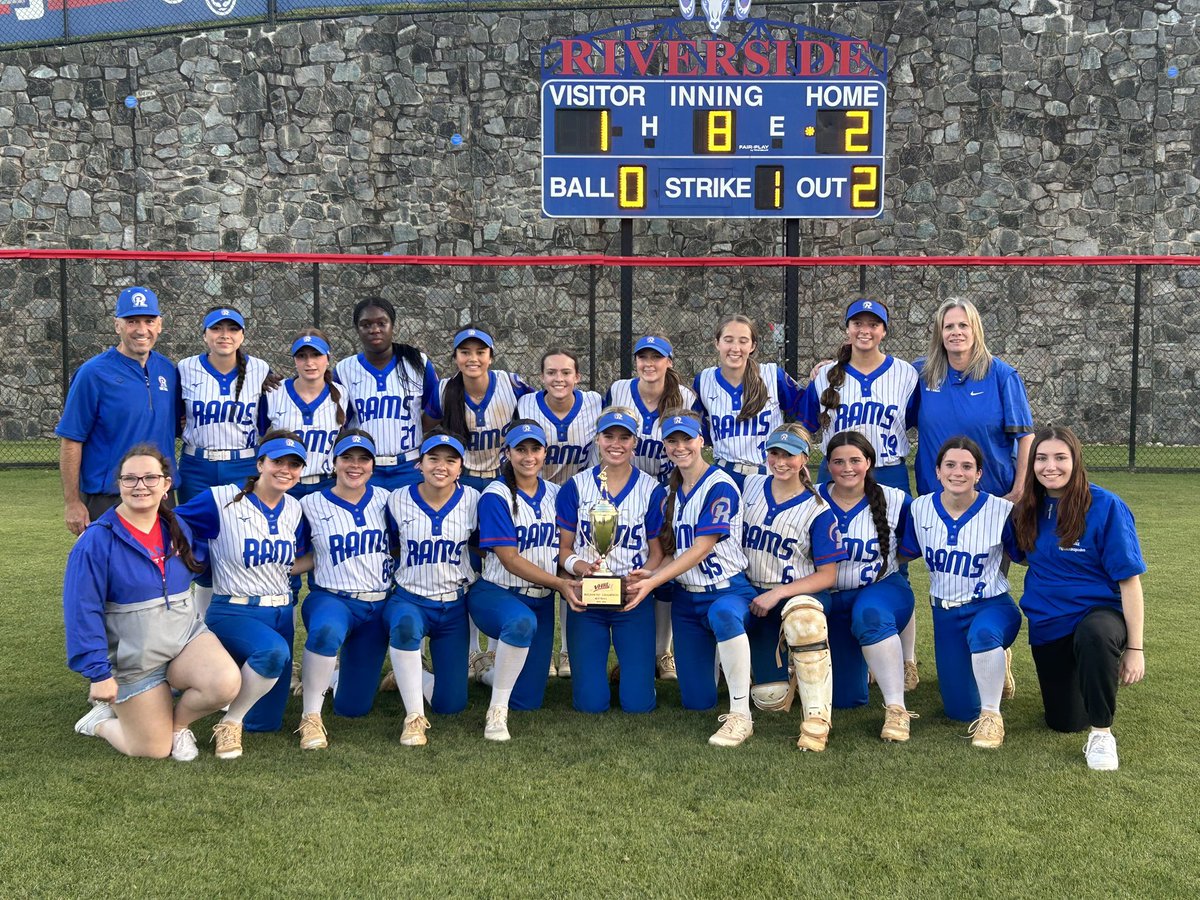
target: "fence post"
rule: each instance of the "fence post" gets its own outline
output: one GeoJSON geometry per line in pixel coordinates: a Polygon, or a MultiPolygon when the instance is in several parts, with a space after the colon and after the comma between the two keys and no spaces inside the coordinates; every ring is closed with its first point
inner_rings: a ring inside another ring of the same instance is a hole
{"type": "Polygon", "coordinates": [[[70,378],[69,337],[70,333],[68,320],[69,314],[67,291],[67,261],[64,257],[59,262],[59,290],[60,312],[61,346],[61,386],[64,403],[69,390],[70,378]]]}
{"type": "MultiPolygon", "coordinates": [[[[633,281],[633,267],[622,265],[620,273],[620,293],[621,297],[620,318],[620,343],[621,377],[628,378],[632,377],[633,281]]],[[[633,255],[632,219],[624,218],[620,220],[620,253],[622,257],[629,257],[633,255]]]]}
{"type": "MultiPolygon", "coordinates": [[[[798,271],[797,266],[789,265],[785,267],[784,319],[785,341],[784,346],[785,370],[797,376],[798,354],[798,271]]],[[[799,220],[794,218],[785,219],[785,257],[797,257],[799,250],[799,220]]]]}
{"type": "Polygon", "coordinates": [[[858,291],[860,296],[867,294],[867,269],[866,265],[859,265],[859,284],[858,291]]]}
{"type": "Polygon", "coordinates": [[[315,327],[320,327],[320,264],[315,261],[312,265],[312,282],[313,304],[313,323],[315,327]]]}
{"type": "Polygon", "coordinates": [[[1128,437],[1128,468],[1132,471],[1136,465],[1138,401],[1139,383],[1140,330],[1143,272],[1143,265],[1137,264],[1134,269],[1133,339],[1131,361],[1131,382],[1130,415],[1128,437]]]}
{"type": "Polygon", "coordinates": [[[276,28],[277,0],[267,0],[267,27],[273,30],[276,28]]]}
{"type": "Polygon", "coordinates": [[[598,267],[590,264],[589,270],[588,298],[589,312],[589,385],[594,391],[597,386],[596,338],[596,285],[598,273],[598,267]]]}

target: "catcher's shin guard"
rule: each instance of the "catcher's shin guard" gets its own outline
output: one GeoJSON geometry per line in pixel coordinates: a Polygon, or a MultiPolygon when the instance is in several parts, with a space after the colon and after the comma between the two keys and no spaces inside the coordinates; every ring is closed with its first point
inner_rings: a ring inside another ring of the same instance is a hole
{"type": "Polygon", "coordinates": [[[797,745],[800,749],[819,752],[825,749],[831,725],[832,701],[832,668],[828,640],[828,629],[823,606],[815,597],[800,595],[788,600],[782,611],[782,633],[788,647],[792,672],[804,713],[800,736],[797,745]]]}

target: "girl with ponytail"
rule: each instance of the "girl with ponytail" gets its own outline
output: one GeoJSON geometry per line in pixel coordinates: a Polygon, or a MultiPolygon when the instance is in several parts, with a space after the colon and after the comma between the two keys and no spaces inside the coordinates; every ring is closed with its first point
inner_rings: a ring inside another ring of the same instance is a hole
{"type": "Polygon", "coordinates": [[[66,563],[63,599],[68,665],[91,682],[89,698],[95,706],[74,725],[80,735],[101,737],[123,755],[193,761],[199,753],[190,724],[235,699],[240,683],[237,666],[199,618],[190,590],[193,574],[204,568],[203,552],[198,560],[190,546],[191,530],[174,516],[166,500],[172,486],[170,462],[155,446],[141,443],[126,453],[117,470],[121,503],[101,515],[77,540],[66,563]],[[178,701],[173,701],[172,690],[180,692],[178,701]]]}
{"type": "Polygon", "coordinates": [[[747,474],[765,474],[763,451],[766,437],[784,423],[784,416],[794,417],[798,415],[801,391],[795,380],[776,364],[758,362],[759,333],[752,320],[739,314],[723,319],[716,332],[714,344],[720,365],[706,369],[696,376],[693,387],[712,441],[715,464],[729,473],[739,489],[747,474]]]}
{"type": "Polygon", "coordinates": [[[828,439],[826,454],[831,480],[820,485],[819,493],[831,506],[847,557],[837,565],[837,575],[831,598],[826,604],[834,673],[834,706],[844,709],[868,703],[868,667],[883,693],[885,716],[881,739],[898,743],[909,740],[911,714],[907,711],[903,695],[919,683],[915,662],[905,658],[899,633],[913,617],[915,602],[910,583],[898,564],[897,551],[907,532],[911,496],[896,487],[879,484],[874,477],[877,456],[870,440],[857,431],[841,431],[828,439]]]}
{"type": "Polygon", "coordinates": [[[277,430],[266,433],[257,450],[256,473],[241,486],[230,484],[212,487],[176,509],[177,516],[189,525],[195,537],[207,541],[214,592],[204,620],[241,669],[241,690],[213,731],[217,758],[230,759],[241,756],[243,728],[250,731],[277,731],[281,727],[290,684],[282,675],[290,671],[294,633],[294,596],[288,579],[293,570],[306,571],[311,567],[311,557],[296,563],[307,551],[307,539],[301,527],[302,514],[299,500],[289,494],[306,465],[306,452],[299,434],[277,430]]]}

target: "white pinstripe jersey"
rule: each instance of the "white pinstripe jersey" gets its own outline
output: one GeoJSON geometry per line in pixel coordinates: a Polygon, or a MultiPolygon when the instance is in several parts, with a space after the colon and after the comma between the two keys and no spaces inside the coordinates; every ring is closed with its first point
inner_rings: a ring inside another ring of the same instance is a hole
{"type": "Polygon", "coordinates": [[[719,366],[706,369],[695,377],[696,409],[704,415],[715,459],[727,462],[759,466],[764,464],[765,457],[764,444],[770,433],[784,423],[783,411],[793,414],[799,402],[800,390],[794,381],[774,363],[759,363],[759,371],[767,389],[768,398],[762,410],[756,417],[742,421],[736,419],[742,407],[743,385],[733,387],[721,376],[719,366]]]}
{"type": "Polygon", "coordinates": [[[258,434],[258,404],[261,399],[263,382],[269,373],[267,362],[247,355],[245,375],[240,393],[234,397],[238,376],[236,367],[227,375],[220,374],[209,363],[207,354],[185,358],[178,366],[184,420],[183,443],[207,450],[230,450],[251,448],[256,445],[258,434]]]}
{"type": "Polygon", "coordinates": [[[898,572],[897,552],[904,533],[905,521],[911,499],[905,492],[889,486],[879,485],[886,499],[886,517],[890,530],[889,551],[886,561],[886,572],[879,550],[878,535],[866,496],[851,510],[843,510],[830,499],[829,486],[827,482],[818,486],[818,491],[826,500],[836,519],[842,542],[849,558],[838,563],[835,591],[858,589],[876,582],[882,570],[886,576],[898,572]]]}
{"type": "Polygon", "coordinates": [[[910,554],[918,548],[929,569],[931,595],[938,600],[959,604],[974,600],[991,598],[1009,591],[1009,582],[1000,569],[1006,543],[1012,542],[1009,520],[1012,504],[1005,499],[981,492],[975,502],[957,521],[946,513],[939,492],[922,496],[913,501],[910,508],[911,530],[904,547],[910,554]]]}
{"type": "Polygon", "coordinates": [[[554,484],[563,485],[583,469],[597,461],[594,444],[597,421],[602,408],[601,396],[596,392],[575,390],[575,405],[561,420],[547,405],[544,391],[528,394],[518,400],[517,417],[530,419],[541,424],[549,440],[542,477],[554,484]]]}
{"type": "Polygon", "coordinates": [[[296,556],[297,532],[302,516],[300,502],[287,494],[276,511],[269,510],[251,494],[230,505],[240,486],[231,484],[209,488],[219,517],[218,535],[209,540],[209,557],[212,568],[214,593],[239,596],[268,595],[286,595],[290,593],[289,573],[296,556]]]}
{"type": "Polygon", "coordinates": [[[337,422],[337,409],[341,408],[347,421],[349,407],[346,387],[342,386],[338,389],[339,401],[335,403],[327,386],[310,405],[295,392],[295,378],[288,378],[281,387],[265,395],[266,415],[269,428],[292,431],[300,437],[307,451],[307,460],[302,476],[327,475],[333,472],[332,451],[341,428],[337,422]]]}
{"type": "MultiPolygon", "coordinates": [[[[514,519],[512,491],[502,480],[493,481],[481,494],[479,505],[480,548],[486,552],[499,546],[514,546],[520,555],[548,573],[553,574],[557,571],[560,542],[555,516],[558,486],[539,479],[537,492],[531,497],[517,490],[517,512],[514,519]]],[[[505,568],[495,552],[487,552],[483,562],[483,578],[500,586],[522,590],[541,586],[519,577],[505,568]]]]}
{"type": "Polygon", "coordinates": [[[422,410],[436,388],[437,380],[432,364],[422,352],[424,371],[418,371],[396,355],[382,371],[370,365],[362,354],[340,360],[335,367],[336,379],[346,388],[354,425],[371,435],[379,456],[414,457],[423,439],[422,410]]]}
{"type": "Polygon", "coordinates": [[[369,485],[359,504],[351,504],[337,497],[331,488],[307,495],[300,500],[310,533],[315,562],[314,583],[325,590],[354,592],[390,590],[393,561],[391,554],[390,525],[387,507],[389,491],[369,485]]]}
{"type": "MultiPolygon", "coordinates": [[[[634,461],[635,466],[664,484],[675,466],[667,458],[661,432],[660,414],[658,410],[647,408],[642,400],[637,387],[639,379],[634,378],[614,382],[603,402],[603,407],[616,406],[628,408],[636,412],[640,422],[634,461]]],[[[696,401],[696,394],[685,385],[680,385],[681,404],[682,408],[693,408],[696,401]]]]}
{"type": "Polygon", "coordinates": [[[767,489],[773,482],[773,476],[748,475],[743,486],[743,530],[742,543],[747,559],[746,576],[757,586],[786,584],[814,574],[817,566],[837,561],[843,554],[835,520],[828,505],[807,491],[778,506],[767,489]]]}
{"type": "MultiPolygon", "coordinates": [[[[663,505],[666,495],[664,488],[653,478],[634,467],[624,489],[609,498],[619,511],[618,525],[614,535],[613,547],[607,558],[609,567],[615,575],[624,575],[646,564],[650,540],[659,536],[663,522],[663,505]]],[[[598,555],[591,545],[592,531],[589,514],[594,505],[600,500],[599,465],[573,476],[558,494],[557,524],[574,535],[573,552],[588,563],[597,561],[598,555]]]]}
{"type": "MultiPolygon", "coordinates": [[[[511,422],[519,397],[531,390],[517,375],[502,371],[490,370],[488,391],[478,405],[464,392],[466,419],[470,432],[467,436],[464,467],[476,471],[495,470],[499,468],[504,429],[511,422]]],[[[444,419],[445,414],[444,399],[449,378],[439,380],[436,404],[430,410],[431,418],[444,419]]]]}
{"type": "Polygon", "coordinates": [[[474,582],[476,574],[471,564],[468,542],[478,526],[477,512],[479,493],[469,486],[459,485],[444,506],[435,512],[420,496],[418,483],[392,492],[387,506],[397,529],[399,554],[396,561],[394,576],[396,585],[416,595],[429,597],[457,590],[474,582]]]}
{"type": "MultiPolygon", "coordinates": [[[[831,422],[821,433],[821,447],[823,452],[834,434],[847,430],[859,431],[868,439],[875,450],[879,467],[892,465],[904,460],[910,448],[907,432],[909,425],[905,413],[917,386],[919,376],[911,364],[887,355],[884,363],[867,376],[847,365],[844,382],[839,388],[839,406],[830,410],[831,422]]],[[[801,421],[810,432],[817,433],[821,411],[820,396],[828,387],[834,364],[824,365],[807,388],[803,396],[801,421]]]]}
{"type": "Polygon", "coordinates": [[[688,496],[681,491],[677,494],[673,523],[677,558],[693,546],[697,537],[718,535],[718,540],[713,550],[700,563],[678,577],[676,582],[692,587],[704,587],[719,583],[744,572],[747,566],[747,559],[742,544],[743,521],[741,497],[733,480],[717,466],[710,466],[688,496]]]}

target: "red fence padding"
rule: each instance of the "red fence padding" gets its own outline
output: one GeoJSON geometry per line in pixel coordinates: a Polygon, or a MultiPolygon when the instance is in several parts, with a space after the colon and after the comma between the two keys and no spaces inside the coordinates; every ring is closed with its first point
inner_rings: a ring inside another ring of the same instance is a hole
{"type": "Polygon", "coordinates": [[[471,256],[245,253],[52,249],[0,249],[0,259],[61,259],[190,261],[213,263],[412,265],[431,266],[495,266],[499,267],[562,266],[709,267],[740,267],[908,266],[931,267],[962,266],[1061,266],[1200,265],[1200,256],[1154,255],[1070,256],[849,256],[827,257],[630,257],[603,255],[471,256]]]}

